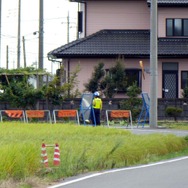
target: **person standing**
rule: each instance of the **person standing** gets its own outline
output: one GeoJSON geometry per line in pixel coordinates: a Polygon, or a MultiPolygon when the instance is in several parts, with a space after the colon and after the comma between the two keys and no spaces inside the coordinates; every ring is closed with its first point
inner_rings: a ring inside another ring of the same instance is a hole
{"type": "Polygon", "coordinates": [[[96,122],[92,122],[97,124],[95,125],[100,125],[101,124],[100,121],[100,115],[102,108],[102,100],[101,100],[99,92],[96,91],[94,94],[94,98],[92,103],[92,107],[94,111],[95,121],[96,122]]]}

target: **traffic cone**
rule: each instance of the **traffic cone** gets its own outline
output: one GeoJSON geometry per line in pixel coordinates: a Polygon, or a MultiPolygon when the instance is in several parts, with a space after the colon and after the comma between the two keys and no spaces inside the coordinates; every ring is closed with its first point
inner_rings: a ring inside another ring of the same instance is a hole
{"type": "Polygon", "coordinates": [[[41,150],[42,163],[43,163],[45,167],[48,167],[48,159],[47,155],[46,148],[45,144],[43,142],[41,150]]]}
{"type": "Polygon", "coordinates": [[[57,144],[55,144],[54,157],[54,166],[59,166],[60,164],[60,156],[59,145],[57,144]]]}

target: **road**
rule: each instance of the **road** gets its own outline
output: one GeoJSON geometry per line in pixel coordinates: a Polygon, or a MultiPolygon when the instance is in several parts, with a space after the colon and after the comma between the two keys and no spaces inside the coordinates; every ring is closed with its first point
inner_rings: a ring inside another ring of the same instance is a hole
{"type": "Polygon", "coordinates": [[[176,159],[152,164],[120,169],[102,172],[85,176],[67,181],[65,181],[56,186],[52,186],[49,188],[141,188],[188,188],[188,157],[184,157],[176,159]]]}
{"type": "Polygon", "coordinates": [[[178,136],[184,136],[188,135],[188,131],[182,130],[167,129],[163,128],[158,128],[154,129],[150,128],[134,128],[130,129],[132,128],[129,129],[132,133],[137,134],[151,134],[155,133],[170,134],[174,134],[178,136]]]}
{"type": "MultiPolygon", "coordinates": [[[[139,166],[124,168],[101,172],[69,178],[65,180],[57,185],[48,188],[188,188],[188,157],[183,157],[171,160],[139,166]]],[[[188,131],[184,131],[164,129],[146,129],[140,128],[134,129],[129,129],[135,134],[149,134],[153,133],[174,134],[180,136],[184,136],[188,135],[188,131]]]]}

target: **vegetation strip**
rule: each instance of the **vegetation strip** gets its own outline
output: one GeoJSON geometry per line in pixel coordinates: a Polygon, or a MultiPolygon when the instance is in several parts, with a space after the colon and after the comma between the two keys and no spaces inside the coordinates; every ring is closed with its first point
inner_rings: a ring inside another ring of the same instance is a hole
{"type": "Polygon", "coordinates": [[[132,134],[130,131],[103,127],[81,126],[70,124],[60,124],[32,123],[28,124],[16,122],[7,123],[1,123],[0,128],[1,145],[0,150],[0,178],[1,182],[11,179],[15,181],[28,183],[32,187],[34,183],[27,182],[27,179],[32,178],[39,178],[43,182],[52,182],[64,178],[77,175],[83,173],[120,168],[141,164],[146,164],[152,161],[159,161],[164,156],[168,156],[170,158],[183,151],[182,155],[186,155],[188,148],[187,138],[182,137],[178,137],[172,134],[162,135],[164,134],[136,135],[132,134]],[[60,152],[61,153],[60,158],[61,163],[58,167],[54,167],[53,163],[54,153],[54,147],[47,148],[47,152],[49,164],[49,168],[45,168],[41,161],[41,143],[52,144],[58,143],[60,152]]]}

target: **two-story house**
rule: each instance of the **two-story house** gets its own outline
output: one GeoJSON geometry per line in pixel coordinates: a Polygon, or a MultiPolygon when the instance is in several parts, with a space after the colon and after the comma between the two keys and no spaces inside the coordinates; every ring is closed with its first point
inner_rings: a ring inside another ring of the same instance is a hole
{"type": "MultiPolygon", "coordinates": [[[[79,90],[83,92],[84,85],[91,76],[94,67],[101,61],[105,64],[105,69],[108,69],[115,64],[116,60],[120,55],[124,57],[125,72],[136,80],[142,91],[149,92],[150,88],[150,0],[70,0],[73,2],[78,2],[80,6],[79,15],[79,39],[70,43],[53,50],[48,53],[48,57],[53,59],[62,59],[67,75],[73,70],[79,62],[81,69],[78,76],[79,84],[79,90]],[[142,71],[139,63],[141,60],[144,64],[145,80],[142,76],[142,71]]],[[[188,0],[158,0],[158,98],[182,98],[182,89],[188,85],[188,0]]]]}

